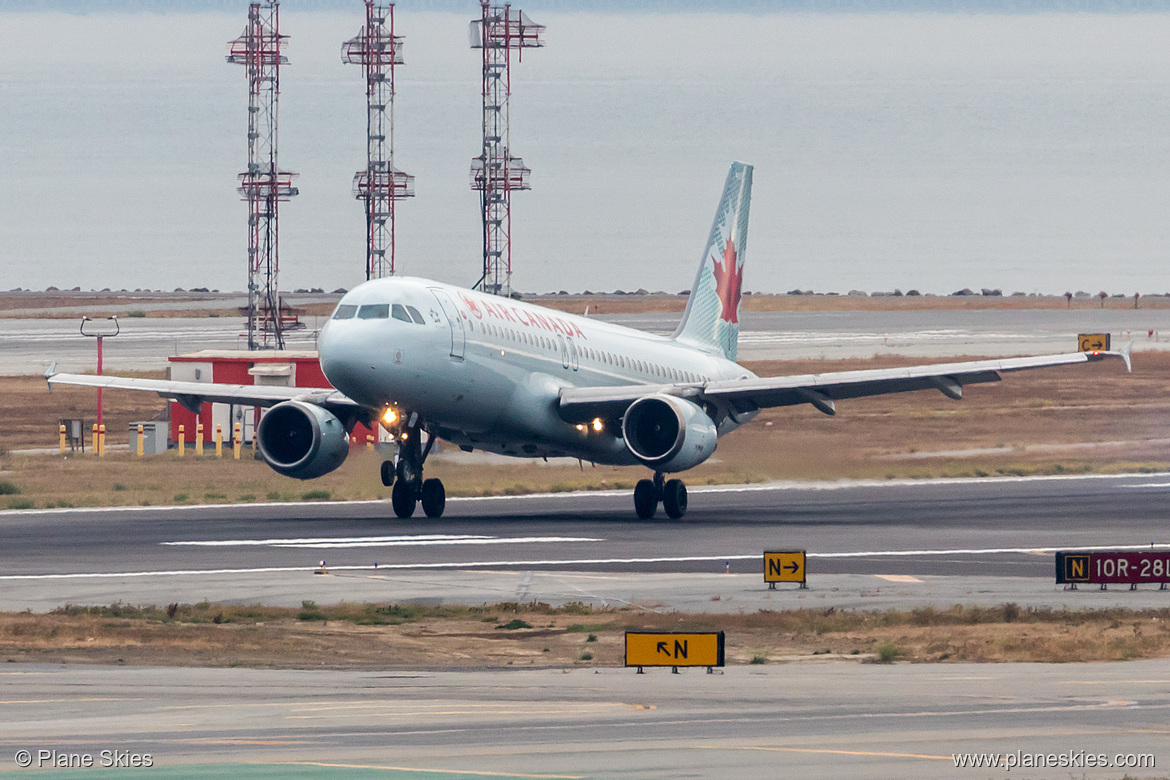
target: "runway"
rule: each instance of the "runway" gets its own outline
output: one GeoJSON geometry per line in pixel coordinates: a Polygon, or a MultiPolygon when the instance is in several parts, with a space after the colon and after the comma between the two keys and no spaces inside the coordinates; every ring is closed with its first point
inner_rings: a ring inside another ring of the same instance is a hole
{"type": "MultiPolygon", "coordinates": [[[[594,598],[603,603],[635,602],[692,610],[718,594],[721,608],[758,606],[764,549],[807,549],[821,599],[836,590],[841,607],[856,604],[880,584],[893,607],[899,589],[947,604],[969,600],[972,577],[985,584],[977,598],[995,601],[1039,599],[1046,604],[1084,598],[1053,590],[1054,549],[1168,545],[1165,518],[1170,478],[1154,475],[1092,476],[695,487],[685,519],[634,520],[627,491],[450,500],[442,520],[393,518],[387,502],[320,503],[11,511],[0,515],[0,608],[45,610],[64,603],[139,603],[207,598],[295,605],[307,597],[326,603],[343,600],[420,600],[471,603],[532,598],[557,602],[594,598]],[[324,559],[330,578],[311,574],[324,559]]],[[[1162,605],[1167,593],[1152,589],[1128,602],[1162,605]]]]}
{"type": "MultiPolygon", "coordinates": [[[[1045,771],[956,769],[955,753],[1101,755],[1123,763],[1149,756],[1164,765],[1170,685],[1164,661],[1113,664],[798,665],[729,668],[720,676],[693,670],[676,676],[662,668],[640,676],[627,669],[484,672],[374,672],[11,666],[0,676],[4,710],[3,751],[51,749],[95,755],[110,748],[152,757],[149,774],[167,777],[479,777],[571,778],[798,777],[816,780],[841,778],[1038,777],[1121,777],[1127,770],[1072,767],[1045,771]]],[[[1147,763],[1130,777],[1165,776],[1147,763]]]]}
{"type": "MultiPolygon", "coordinates": [[[[301,600],[472,603],[533,600],[633,606],[638,610],[733,611],[797,608],[879,609],[963,603],[1099,607],[1166,607],[1170,590],[1065,591],[1052,582],[1052,547],[1167,544],[1165,517],[1170,476],[1090,476],[696,487],[684,520],[635,521],[626,492],[451,500],[442,521],[391,519],[385,502],[4,512],[0,517],[0,607],[44,611],[58,604],[159,603],[202,600],[298,605],[301,600]],[[767,590],[760,579],[759,553],[775,546],[809,549],[810,590],[767,590]],[[312,572],[326,558],[329,575],[312,572]]],[[[465,672],[118,668],[10,664],[0,675],[4,748],[99,754],[110,749],[150,755],[161,777],[444,777],[675,778],[679,777],[934,778],[957,772],[975,777],[1064,777],[1070,773],[955,769],[955,753],[1155,756],[1165,741],[1170,685],[1164,660],[1113,664],[865,665],[843,662],[728,667],[722,675],[603,668],[465,672]]],[[[1126,772],[1073,765],[1072,776],[1117,778],[1126,772]]]]}

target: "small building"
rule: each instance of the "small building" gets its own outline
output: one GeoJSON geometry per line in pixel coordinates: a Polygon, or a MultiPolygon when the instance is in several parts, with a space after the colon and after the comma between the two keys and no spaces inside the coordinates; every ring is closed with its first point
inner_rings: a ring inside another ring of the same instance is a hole
{"type": "MultiPolygon", "coordinates": [[[[203,350],[169,358],[168,378],[177,381],[246,385],[264,385],[312,388],[332,388],[320,368],[317,352],[313,351],[276,350],[262,351],[230,350],[203,350]]],[[[251,443],[257,423],[264,410],[258,407],[221,403],[203,403],[198,417],[177,402],[172,401],[170,407],[170,441],[177,442],[180,426],[184,427],[185,441],[194,443],[198,422],[204,423],[203,438],[206,443],[214,443],[217,424],[222,426],[224,443],[232,442],[235,423],[241,423],[242,443],[251,443]]],[[[359,423],[353,431],[350,442],[365,443],[372,432],[359,423]]],[[[378,441],[386,440],[388,434],[378,426],[378,441]]]]}

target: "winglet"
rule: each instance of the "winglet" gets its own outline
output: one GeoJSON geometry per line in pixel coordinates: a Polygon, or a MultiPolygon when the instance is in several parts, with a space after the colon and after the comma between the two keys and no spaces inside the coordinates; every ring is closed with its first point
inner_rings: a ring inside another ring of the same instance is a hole
{"type": "Polygon", "coordinates": [[[52,393],[52,385],[51,378],[57,373],[56,368],[56,363],[54,360],[47,369],[44,375],[49,388],[49,392],[52,393]]]}
{"type": "Polygon", "coordinates": [[[1118,353],[1124,361],[1127,367],[1128,372],[1132,374],[1131,352],[1134,341],[1131,338],[1118,352],[1118,353]]]}

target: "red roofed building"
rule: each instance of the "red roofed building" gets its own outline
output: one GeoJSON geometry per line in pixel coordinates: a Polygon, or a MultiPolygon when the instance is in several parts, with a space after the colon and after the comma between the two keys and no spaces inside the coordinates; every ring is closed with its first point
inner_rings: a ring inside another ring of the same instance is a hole
{"type": "MultiPolygon", "coordinates": [[[[311,388],[332,388],[320,368],[316,351],[265,351],[203,350],[203,351],[169,357],[168,378],[181,381],[244,385],[268,385],[311,388]]],[[[183,425],[186,443],[194,443],[198,423],[202,422],[204,443],[215,443],[216,424],[222,426],[224,444],[231,442],[235,423],[241,423],[243,443],[250,443],[262,409],[256,407],[216,403],[203,403],[198,417],[177,402],[172,401],[170,408],[170,439],[173,444],[178,441],[179,427],[183,425]]],[[[365,443],[372,431],[358,423],[353,432],[350,442],[365,443]]],[[[380,437],[385,437],[385,432],[379,428],[380,437]]]]}

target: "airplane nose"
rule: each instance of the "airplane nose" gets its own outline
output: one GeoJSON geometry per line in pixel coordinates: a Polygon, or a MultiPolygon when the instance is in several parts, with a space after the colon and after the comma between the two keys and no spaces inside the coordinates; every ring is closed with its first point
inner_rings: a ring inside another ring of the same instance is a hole
{"type": "Polygon", "coordinates": [[[323,328],[318,337],[318,356],[320,367],[326,378],[334,387],[344,393],[347,392],[344,386],[352,384],[350,361],[347,357],[346,339],[345,335],[335,322],[329,321],[323,328]]]}

